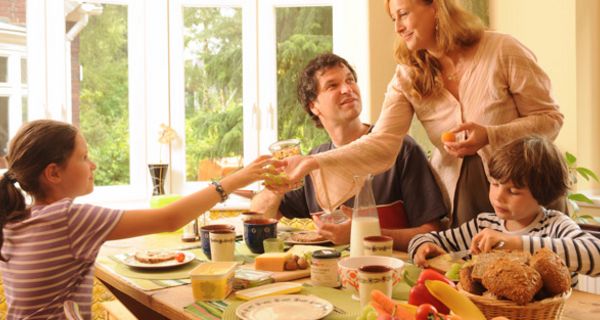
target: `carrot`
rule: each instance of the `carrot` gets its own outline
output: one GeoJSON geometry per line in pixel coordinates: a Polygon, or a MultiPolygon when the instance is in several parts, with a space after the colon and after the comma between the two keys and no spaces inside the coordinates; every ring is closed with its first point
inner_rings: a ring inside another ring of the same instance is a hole
{"type": "Polygon", "coordinates": [[[373,300],[371,301],[370,302],[371,306],[374,308],[379,316],[386,315],[391,315],[391,313],[387,312],[380,304],[373,300]]]}
{"type": "Polygon", "coordinates": [[[410,320],[414,319],[414,315],[409,312],[405,309],[400,306],[396,305],[394,301],[378,290],[372,290],[371,293],[371,303],[378,312],[380,311],[374,306],[376,305],[386,313],[395,317],[402,320],[410,320]]]}

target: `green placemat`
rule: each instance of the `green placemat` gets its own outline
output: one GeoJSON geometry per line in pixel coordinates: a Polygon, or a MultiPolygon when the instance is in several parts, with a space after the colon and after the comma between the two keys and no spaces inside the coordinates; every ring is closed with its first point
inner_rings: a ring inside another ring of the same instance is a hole
{"type": "MultiPolygon", "coordinates": [[[[352,292],[348,290],[342,290],[326,287],[314,287],[305,285],[299,294],[312,295],[322,298],[330,302],[339,309],[343,310],[342,313],[333,310],[327,317],[323,319],[330,320],[355,320],[360,314],[360,302],[352,299],[352,292]]],[[[232,298],[225,300],[229,305],[222,314],[222,319],[227,320],[236,320],[240,319],[235,314],[237,307],[248,301],[237,299],[232,294],[232,298]]]]}
{"type": "Polygon", "coordinates": [[[185,265],[172,268],[152,269],[132,268],[121,263],[117,263],[114,269],[114,271],[123,276],[130,278],[142,279],[157,280],[161,280],[184,279],[189,278],[189,273],[196,267],[202,263],[202,262],[195,259],[185,265]]]}

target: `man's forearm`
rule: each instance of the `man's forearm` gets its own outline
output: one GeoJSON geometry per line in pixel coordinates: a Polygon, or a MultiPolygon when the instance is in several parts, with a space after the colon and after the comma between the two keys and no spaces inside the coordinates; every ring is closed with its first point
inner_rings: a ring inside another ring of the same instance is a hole
{"type": "Polygon", "coordinates": [[[283,196],[270,191],[266,189],[257,194],[252,198],[251,205],[251,211],[259,212],[264,214],[265,218],[274,218],[279,219],[281,216],[278,209],[283,198],[283,196]]]}
{"type": "Polygon", "coordinates": [[[401,229],[382,229],[382,234],[392,237],[394,240],[394,249],[401,251],[407,251],[410,240],[415,236],[419,234],[427,233],[433,231],[440,231],[441,227],[440,223],[436,221],[437,222],[429,222],[422,225],[418,227],[401,229]]]}

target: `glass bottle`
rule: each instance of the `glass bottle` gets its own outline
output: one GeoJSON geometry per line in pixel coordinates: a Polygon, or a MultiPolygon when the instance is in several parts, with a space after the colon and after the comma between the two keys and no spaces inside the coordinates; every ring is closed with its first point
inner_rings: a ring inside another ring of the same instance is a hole
{"type": "Polygon", "coordinates": [[[350,249],[350,257],[363,256],[363,241],[364,237],[381,235],[381,231],[380,227],[378,214],[372,188],[372,182],[373,176],[369,174],[365,177],[358,176],[354,176],[355,185],[360,185],[362,180],[364,180],[362,187],[356,195],[354,201],[351,230],[350,249]]]}

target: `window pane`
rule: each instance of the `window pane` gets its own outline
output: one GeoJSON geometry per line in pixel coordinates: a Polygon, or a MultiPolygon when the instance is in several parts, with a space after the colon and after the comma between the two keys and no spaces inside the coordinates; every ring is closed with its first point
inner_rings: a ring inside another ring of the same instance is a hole
{"type": "MultiPolygon", "coordinates": [[[[91,16],[88,24],[80,34],[79,60],[82,70],[82,77],[80,87],[79,125],[88,143],[90,156],[99,167],[95,172],[95,184],[100,186],[129,184],[129,133],[128,86],[127,7],[118,5],[104,5],[103,14],[96,16],[91,16]]],[[[74,121],[78,111],[74,110],[74,121]]],[[[75,87],[77,79],[72,79],[75,87]]]]}
{"type": "Polygon", "coordinates": [[[28,121],[28,100],[26,96],[22,98],[22,122],[24,123],[28,121]]]}
{"type": "Polygon", "coordinates": [[[242,165],[243,139],[242,89],[242,13],[240,8],[184,8],[184,55],[186,143],[186,181],[203,181],[222,176],[242,165]]]}
{"type": "Polygon", "coordinates": [[[27,60],[25,59],[21,59],[21,83],[23,84],[27,84],[27,60]]]}
{"type": "Polygon", "coordinates": [[[332,51],[332,7],[293,7],[276,9],[277,55],[277,65],[278,139],[302,138],[302,148],[304,153],[329,139],[325,130],[316,128],[313,122],[298,101],[296,93],[297,76],[307,63],[318,54],[332,51]]]}
{"type": "Polygon", "coordinates": [[[0,56],[0,83],[6,83],[8,79],[8,75],[7,77],[8,71],[8,67],[7,62],[8,64],[8,58],[3,56],[0,56]]]}
{"type": "Polygon", "coordinates": [[[8,120],[9,116],[8,103],[8,97],[2,96],[0,99],[0,158],[2,158],[6,155],[7,149],[7,144],[9,139],[8,135],[9,131],[9,125],[8,120]]]}

